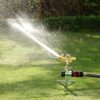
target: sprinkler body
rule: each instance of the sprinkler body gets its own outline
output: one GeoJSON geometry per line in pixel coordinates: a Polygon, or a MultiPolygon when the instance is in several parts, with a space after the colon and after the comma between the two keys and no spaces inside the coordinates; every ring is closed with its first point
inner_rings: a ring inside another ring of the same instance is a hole
{"type": "Polygon", "coordinates": [[[65,68],[65,70],[61,72],[61,77],[64,77],[64,80],[58,80],[59,84],[63,86],[64,86],[64,90],[67,92],[68,89],[69,91],[68,86],[69,86],[73,84],[74,82],[74,80],[70,80],[70,76],[73,77],[81,77],[85,76],[88,77],[100,78],[100,74],[95,74],[86,72],[78,71],[72,71],[72,66],[73,60],[76,60],[76,57],[71,57],[71,55],[67,54],[65,55],[67,56],[62,55],[58,57],[58,59],[66,63],[65,68]]]}
{"type": "Polygon", "coordinates": [[[72,57],[71,55],[67,54],[66,54],[65,58],[64,55],[59,56],[58,59],[60,59],[60,60],[65,62],[66,63],[65,68],[65,79],[62,84],[61,80],[59,83],[65,87],[67,89],[69,85],[73,84],[74,82],[74,81],[69,79],[69,76],[72,74],[70,73],[72,70],[72,64],[73,60],[76,60],[76,57],[72,57]]]}

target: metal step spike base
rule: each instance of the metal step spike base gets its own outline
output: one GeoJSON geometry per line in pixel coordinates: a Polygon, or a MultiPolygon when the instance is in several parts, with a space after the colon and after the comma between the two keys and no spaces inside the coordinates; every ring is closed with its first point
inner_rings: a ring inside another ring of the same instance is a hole
{"type": "Polygon", "coordinates": [[[68,95],[72,94],[72,90],[70,90],[69,86],[70,86],[76,82],[72,80],[67,81],[67,82],[64,80],[57,80],[58,84],[59,83],[62,87],[63,85],[64,91],[66,94],[67,95],[68,95]]]}
{"type": "Polygon", "coordinates": [[[57,80],[58,83],[66,89],[71,85],[75,83],[75,82],[76,81],[70,80],[66,82],[66,80],[57,80]]]}

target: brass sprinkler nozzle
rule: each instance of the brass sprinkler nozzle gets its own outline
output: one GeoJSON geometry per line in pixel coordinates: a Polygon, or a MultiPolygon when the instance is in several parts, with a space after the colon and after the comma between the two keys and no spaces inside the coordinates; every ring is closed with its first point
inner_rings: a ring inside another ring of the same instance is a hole
{"type": "Polygon", "coordinates": [[[71,64],[73,60],[76,60],[76,57],[72,57],[70,54],[66,54],[65,58],[63,54],[57,58],[60,59],[62,61],[66,62],[67,64],[71,64]]]}

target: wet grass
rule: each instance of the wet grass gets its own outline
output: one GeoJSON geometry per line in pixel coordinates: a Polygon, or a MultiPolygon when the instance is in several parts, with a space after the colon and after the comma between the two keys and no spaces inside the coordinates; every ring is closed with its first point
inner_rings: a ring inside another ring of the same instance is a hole
{"type": "MultiPolygon", "coordinates": [[[[81,78],[75,78],[77,79],[72,78],[70,79],[76,80],[75,84],[69,87],[68,93],[64,92],[64,88],[57,83],[57,80],[61,79],[60,75],[60,71],[64,68],[65,64],[51,57],[47,56],[46,57],[47,53],[45,51],[33,45],[33,47],[31,46],[27,46],[18,44],[14,41],[6,39],[0,39],[0,100],[51,100],[99,100],[100,98],[100,79],[94,78],[85,77],[81,78]]],[[[91,33],[90,34],[84,33],[78,34],[80,33],[63,33],[63,38],[61,38],[61,44],[57,45],[59,48],[55,49],[59,52],[61,51],[65,53],[69,53],[77,57],[77,61],[75,61],[73,65],[73,69],[78,70],[83,70],[81,71],[100,73],[100,39],[100,35],[91,33]]],[[[50,43],[57,41],[58,40],[55,40],[50,43]]]]}

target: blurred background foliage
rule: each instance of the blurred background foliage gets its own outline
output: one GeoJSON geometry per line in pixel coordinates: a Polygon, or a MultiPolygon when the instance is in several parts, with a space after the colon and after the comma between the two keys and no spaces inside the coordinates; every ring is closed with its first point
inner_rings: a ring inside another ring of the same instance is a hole
{"type": "Polygon", "coordinates": [[[39,8],[37,10],[37,14],[41,17],[56,16],[75,16],[80,15],[80,16],[99,15],[100,13],[100,0],[36,0],[37,7],[35,8],[39,8]]]}
{"type": "Polygon", "coordinates": [[[86,30],[88,29],[94,31],[100,31],[99,27],[100,25],[100,0],[1,0],[0,3],[0,17],[3,18],[7,18],[13,16],[17,13],[22,12],[24,12],[28,14],[33,18],[35,15],[35,17],[41,19],[45,24],[46,22],[47,27],[50,29],[56,30],[57,29],[64,31],[68,30],[69,31],[78,31],[84,29],[82,30],[86,30]]]}
{"type": "Polygon", "coordinates": [[[33,15],[36,15],[43,18],[43,17],[60,16],[76,16],[78,15],[83,16],[96,15],[100,15],[100,0],[1,0],[0,3],[0,7],[2,11],[1,10],[0,14],[3,15],[8,16],[14,13],[16,13],[20,11],[23,11],[29,13],[33,15]],[[5,11],[7,12],[2,12],[5,11]]]}

